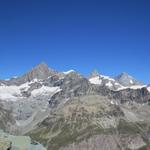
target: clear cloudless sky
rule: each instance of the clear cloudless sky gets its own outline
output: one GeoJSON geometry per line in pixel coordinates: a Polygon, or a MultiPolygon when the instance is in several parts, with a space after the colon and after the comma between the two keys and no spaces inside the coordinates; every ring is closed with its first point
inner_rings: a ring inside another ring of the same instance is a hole
{"type": "Polygon", "coordinates": [[[96,69],[100,72],[106,75],[114,76],[122,72],[127,72],[138,79],[150,84],[150,0],[1,0],[0,3],[0,79],[8,78],[15,75],[19,76],[29,70],[34,66],[44,61],[52,68],[61,71],[72,69],[76,70],[82,74],[87,75],[94,69],[96,69]]]}

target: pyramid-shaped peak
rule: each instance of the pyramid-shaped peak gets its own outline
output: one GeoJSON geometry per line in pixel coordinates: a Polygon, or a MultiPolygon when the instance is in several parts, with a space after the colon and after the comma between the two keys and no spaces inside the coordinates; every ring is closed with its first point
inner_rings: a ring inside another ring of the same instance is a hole
{"type": "Polygon", "coordinates": [[[137,85],[142,84],[133,77],[128,74],[129,73],[124,72],[122,73],[116,77],[115,78],[118,82],[124,86],[125,86],[137,85]]]}
{"type": "Polygon", "coordinates": [[[126,76],[131,77],[127,72],[123,72],[118,76],[126,76]]]}
{"type": "Polygon", "coordinates": [[[49,69],[48,65],[45,63],[43,62],[41,63],[36,66],[30,71],[25,74],[22,78],[23,78],[28,81],[30,81],[34,79],[46,79],[48,77],[56,74],[56,71],[52,70],[54,69],[49,69]]]}
{"type": "Polygon", "coordinates": [[[92,77],[100,76],[100,74],[95,68],[90,75],[90,79],[92,77]]]}
{"type": "Polygon", "coordinates": [[[43,62],[39,64],[34,68],[32,69],[49,69],[48,65],[44,62],[43,62]]]}
{"type": "Polygon", "coordinates": [[[51,76],[58,75],[59,72],[56,71],[52,69],[50,69],[46,63],[43,62],[34,67],[22,76],[17,78],[13,78],[8,82],[11,84],[20,85],[24,83],[29,82],[35,79],[39,79],[43,80],[46,79],[51,76]]]}

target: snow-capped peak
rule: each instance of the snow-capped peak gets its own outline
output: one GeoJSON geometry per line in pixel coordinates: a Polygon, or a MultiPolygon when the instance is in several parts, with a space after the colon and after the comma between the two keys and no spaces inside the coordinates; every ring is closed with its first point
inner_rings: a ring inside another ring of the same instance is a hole
{"type": "Polygon", "coordinates": [[[122,73],[116,77],[115,76],[116,81],[117,81],[122,85],[126,87],[134,85],[140,85],[142,84],[131,76],[129,75],[125,72],[124,72],[122,73]]]}
{"type": "Polygon", "coordinates": [[[93,70],[89,77],[90,78],[100,76],[99,72],[95,69],[96,70],[93,70]]]}
{"type": "Polygon", "coordinates": [[[91,84],[97,84],[95,85],[105,86],[113,90],[114,89],[115,90],[119,88],[123,88],[123,86],[118,83],[115,79],[108,76],[102,75],[96,75],[98,76],[94,75],[96,76],[91,76],[89,79],[89,80],[91,84]]]}
{"type": "Polygon", "coordinates": [[[42,86],[41,88],[33,90],[31,93],[32,96],[35,97],[39,95],[43,95],[41,94],[45,95],[49,95],[51,93],[56,93],[62,90],[58,87],[52,87],[42,86]]]}
{"type": "MultiPolygon", "coordinates": [[[[147,87],[147,85],[142,84],[136,80],[131,76],[124,72],[124,73],[121,74],[115,78],[114,78],[107,76],[103,75],[99,75],[89,78],[90,83],[93,84],[99,85],[101,86],[105,86],[111,89],[116,91],[125,89],[129,88],[132,89],[140,89],[144,87],[147,87]]],[[[147,89],[150,90],[150,88],[147,89]]]]}

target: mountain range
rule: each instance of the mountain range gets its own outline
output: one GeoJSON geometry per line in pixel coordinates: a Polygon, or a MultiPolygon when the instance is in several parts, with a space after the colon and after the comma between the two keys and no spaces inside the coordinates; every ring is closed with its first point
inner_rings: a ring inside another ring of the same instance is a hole
{"type": "MultiPolygon", "coordinates": [[[[7,137],[23,136],[23,139],[30,137],[28,141],[34,141],[43,145],[38,144],[37,150],[38,148],[50,150],[128,150],[150,150],[150,144],[150,86],[141,82],[124,72],[115,77],[104,76],[95,70],[88,77],[84,76],[74,70],[70,70],[65,72],[60,72],[50,68],[45,63],[41,63],[22,76],[0,81],[0,128],[4,132],[0,132],[0,136],[6,132],[5,134],[11,134],[7,137]],[[42,145],[45,146],[41,148],[42,145]]],[[[9,139],[13,146],[8,148],[11,150],[15,150],[14,141],[13,142],[9,139]]],[[[30,146],[25,150],[36,150],[34,146],[30,146]]],[[[0,139],[0,149],[1,147],[1,137],[0,139]]]]}

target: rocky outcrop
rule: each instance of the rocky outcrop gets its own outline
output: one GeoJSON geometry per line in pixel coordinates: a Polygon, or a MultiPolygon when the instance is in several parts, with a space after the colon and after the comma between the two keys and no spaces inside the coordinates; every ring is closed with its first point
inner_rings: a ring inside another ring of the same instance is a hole
{"type": "Polygon", "coordinates": [[[31,140],[30,137],[22,136],[16,136],[8,134],[2,131],[0,131],[0,150],[46,150],[42,145],[37,142],[31,140]]]}
{"type": "Polygon", "coordinates": [[[0,150],[10,150],[11,148],[11,143],[12,145],[11,141],[8,140],[3,138],[0,138],[0,150]]]}

